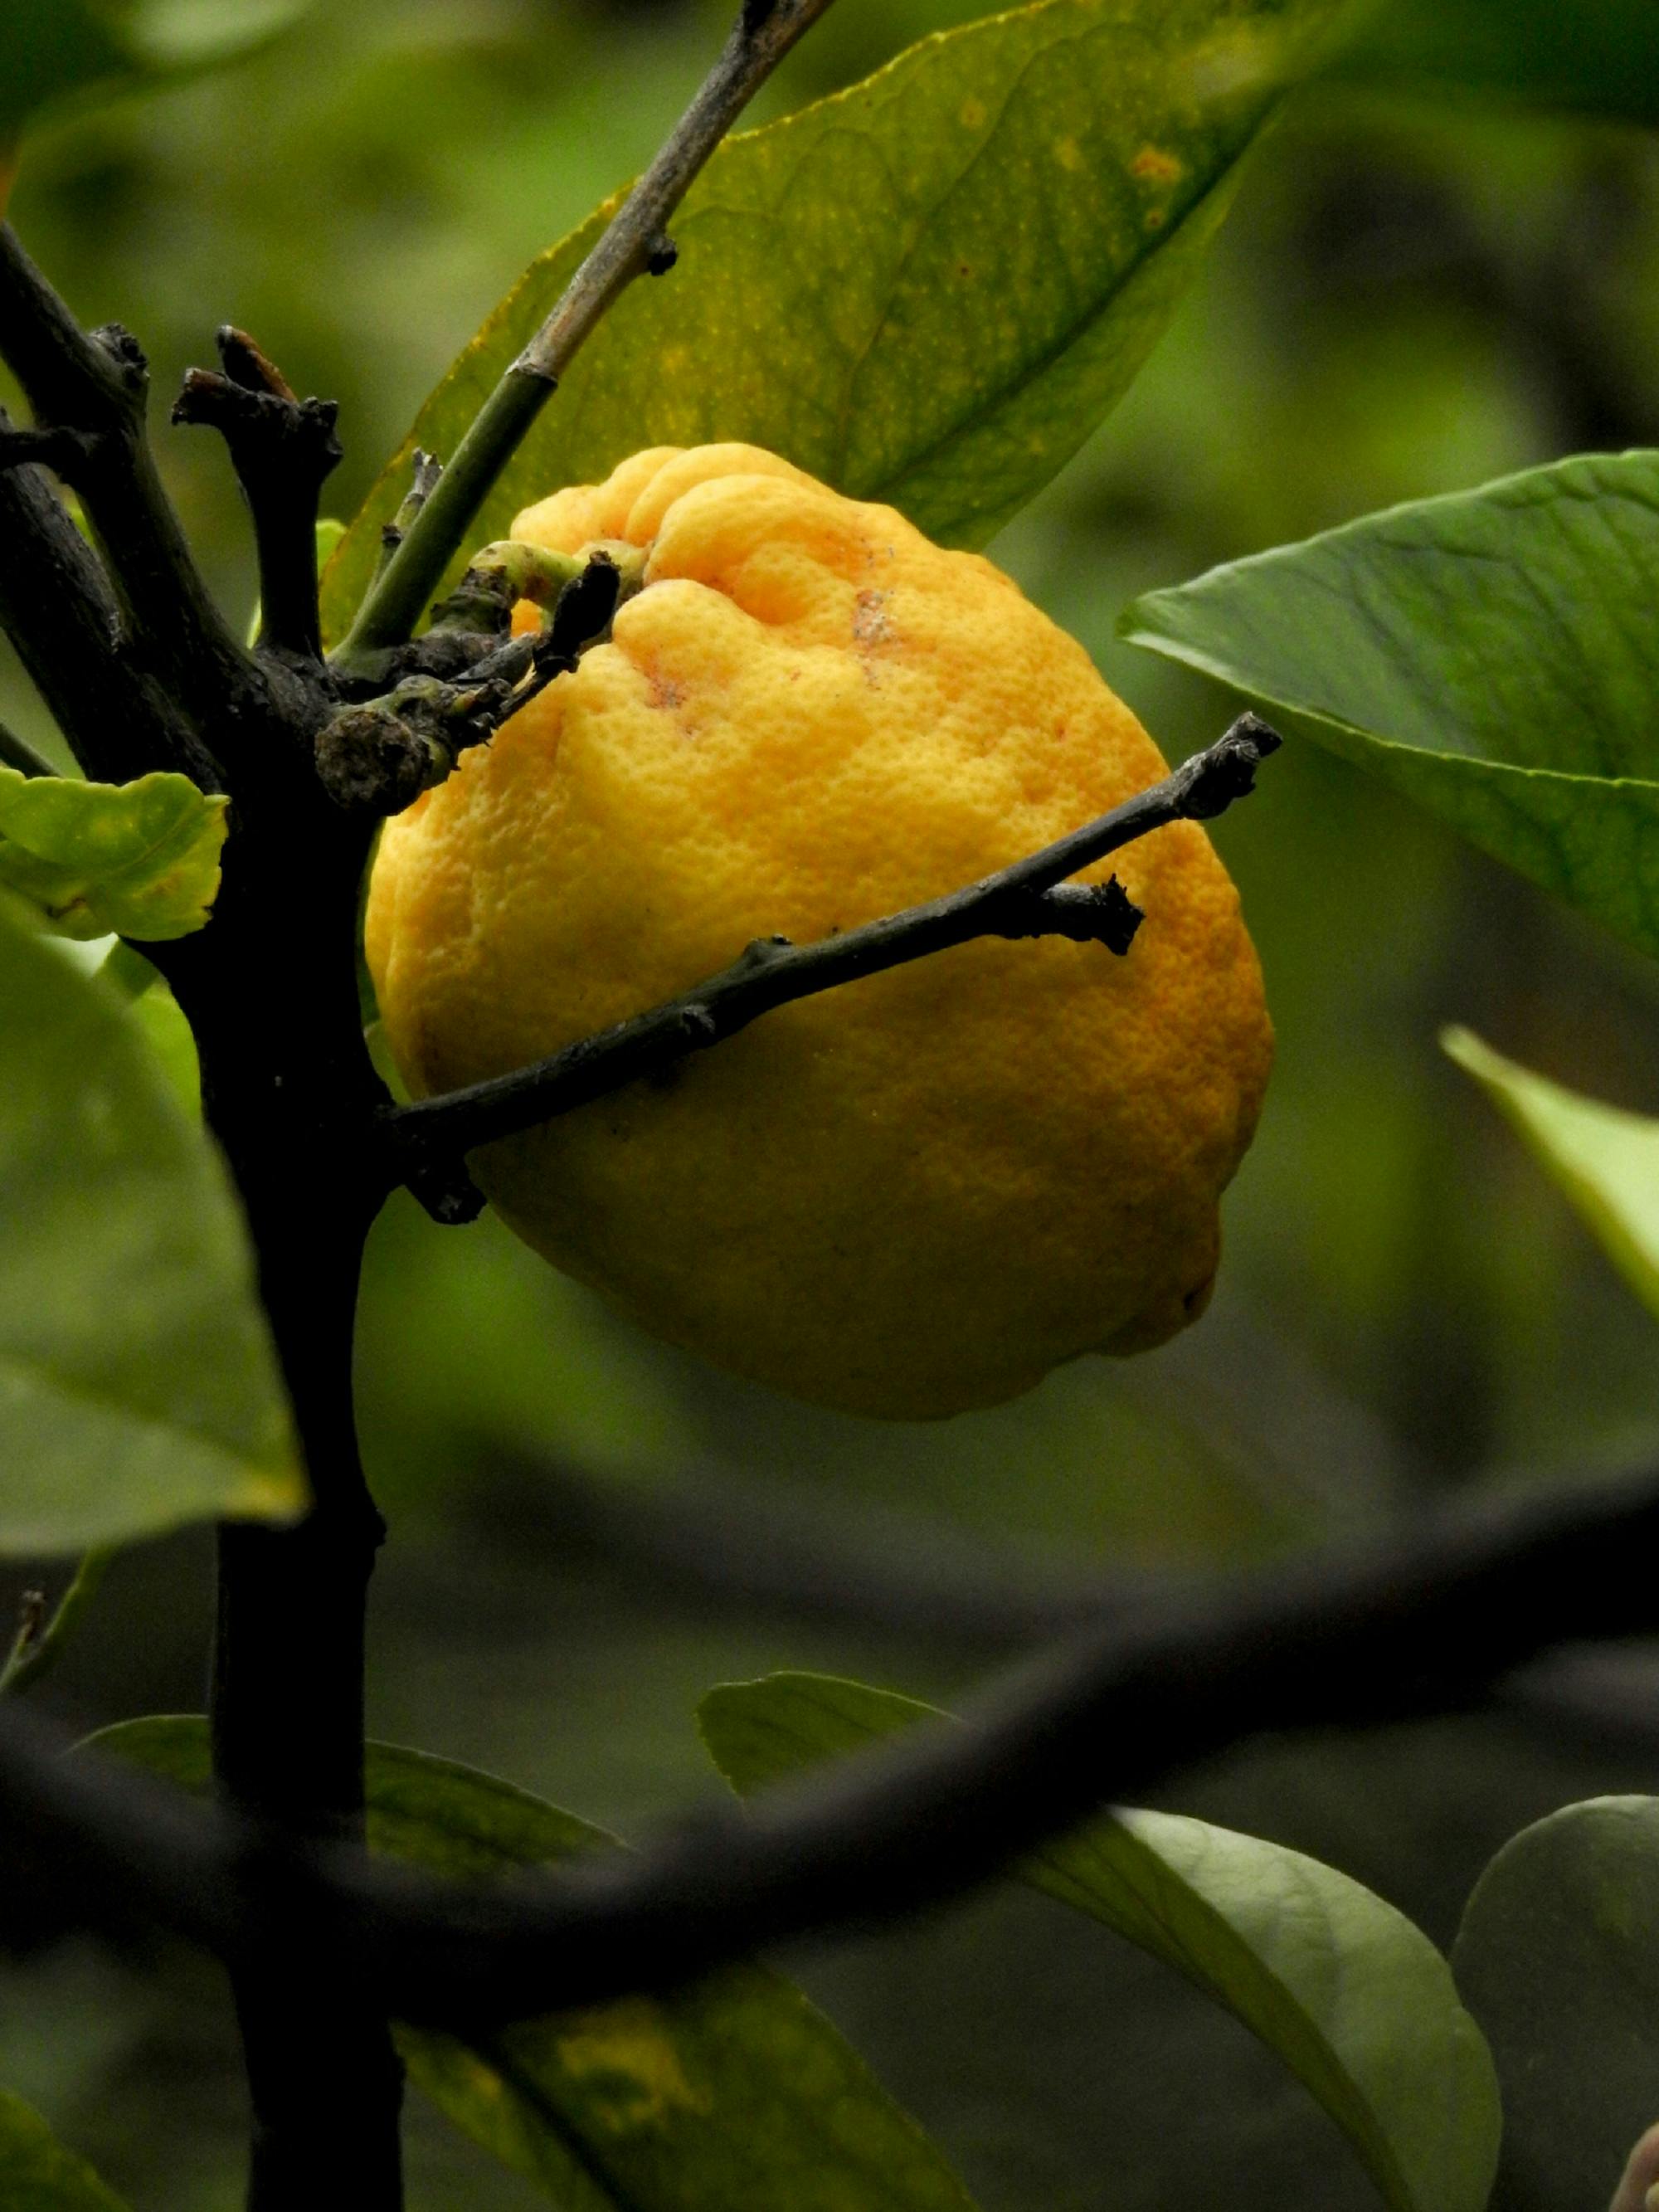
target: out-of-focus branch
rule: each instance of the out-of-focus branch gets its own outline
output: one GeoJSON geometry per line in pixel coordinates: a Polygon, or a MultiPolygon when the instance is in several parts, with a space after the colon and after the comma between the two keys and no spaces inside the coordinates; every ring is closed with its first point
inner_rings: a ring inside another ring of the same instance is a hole
{"type": "Polygon", "coordinates": [[[1067,886],[1063,879],[1152,830],[1177,820],[1211,818],[1252,787],[1255,769],[1281,742],[1267,723],[1247,713],[1215,742],[1149,790],[1045,848],[964,889],[805,946],[781,939],[757,939],[732,966],[670,1001],[579,1042],[526,1068],[384,1113],[388,1177],[420,1194],[473,1148],[557,1116],[728,1037],[770,1010],[981,937],[1059,935],[1098,942],[1126,953],[1140,917],[1119,885],[1067,886]]]}
{"type": "Polygon", "coordinates": [[[378,675],[385,654],[408,639],[486,496],[546,403],[572,358],[623,291],[641,275],[665,273],[674,255],[665,227],[703,166],[785,54],[828,9],[833,0],[748,0],[709,74],[668,138],[582,264],[546,321],[503,376],[411,518],[333,659],[344,676],[378,675]]]}
{"type": "Polygon", "coordinates": [[[0,1717],[0,1934],[28,1941],[31,1885],[41,1884],[42,1913],[64,1919],[64,1868],[99,1877],[80,1924],[102,1925],[112,1916],[170,1927],[234,1958],[285,1923],[325,1928],[339,1952],[399,2016],[463,2029],[675,1986],[769,1945],[879,1923],[968,1889],[1107,1802],[1139,1797],[1173,1771],[1261,1734],[1319,1725],[1356,1727],[1468,1706],[1511,1668],[1561,1642],[1628,1637],[1659,1624],[1649,1562],[1659,1532],[1659,1476],[1650,1470],[1632,1481],[1475,1500],[1389,1542],[1322,1553],[1145,1608],[1081,1634],[994,1686],[958,1727],[937,1727],[671,1833],[640,1855],[596,1857],[538,1880],[465,1891],[339,1850],[276,1850],[93,1760],[63,1765],[52,1741],[9,1706],[0,1717]]]}

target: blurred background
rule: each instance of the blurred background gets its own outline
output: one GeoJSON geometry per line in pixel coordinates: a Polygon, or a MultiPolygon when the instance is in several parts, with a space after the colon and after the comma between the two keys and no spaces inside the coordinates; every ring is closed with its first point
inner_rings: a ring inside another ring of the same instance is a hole
{"type": "MultiPolygon", "coordinates": [[[[1310,744],[1293,742],[1218,832],[1265,963],[1280,1053],[1263,1128],[1226,1204],[1228,1255],[1212,1312],[1187,1339],[1128,1366],[1085,1362],[1000,1411],[910,1430],[812,1412],[729,1380],[639,1337],[489,1224],[455,1232],[394,1206],[373,1243],[360,1352],[366,1458],[393,1527],[374,1610],[373,1733],[483,1765],[628,1834],[714,1788],[690,1717],[708,1685],[784,1666],[822,1668],[947,1700],[1108,1583],[1241,1561],[1379,1526],[1455,1485],[1585,1476],[1659,1449],[1654,1329],[1435,1038],[1455,1018],[1532,1066],[1628,1106],[1659,1109],[1659,974],[1310,744]]],[[[991,550],[1096,659],[1176,758],[1216,736],[1237,703],[1200,679],[1115,643],[1115,617],[1133,593],[1392,501],[1457,488],[1571,451],[1659,441],[1659,138],[1624,127],[1348,83],[1306,94],[1261,146],[1206,274],[1121,410],[991,550]]],[[[349,515],[445,364],[526,264],[650,155],[722,36],[729,0],[325,0],[297,35],[223,74],[58,123],[32,138],[11,215],[78,314],[136,327],[164,398],[225,319],[250,328],[301,390],[338,397],[347,453],[329,504],[349,515]]],[[[1373,2201],[1328,2123],[1230,2021],[1109,1937],[1037,1901],[992,1897],[899,1935],[796,1961],[801,1978],[954,2155],[988,2212],[1200,2212],[1373,2201]]],[[[1648,1678],[1615,1654],[1465,1721],[1258,1747],[1173,1782],[1165,1802],[1304,1848],[1368,1881],[1445,1941],[1480,1865],[1515,1826],[1573,1797],[1654,1783],[1659,1733],[1626,1726],[1648,1678]]],[[[71,1954],[0,1980],[0,2080],[29,2099],[138,2206],[225,2212],[239,2201],[242,2112],[228,2003],[213,1972],[183,1957],[127,1967],[71,1954]]],[[[201,1705],[210,1546],[198,1534],[131,1551],[44,1700],[77,1725],[201,1705]]],[[[763,117],[862,76],[921,33],[985,12],[974,0],[843,0],[764,96],[763,117]]],[[[251,547],[222,448],[202,434],[161,433],[166,475],[227,606],[252,604],[251,547]]],[[[418,2112],[411,2132],[411,2203],[423,2212],[541,2201],[418,2112]]],[[[39,709],[4,662],[0,715],[49,746],[39,709]]]]}

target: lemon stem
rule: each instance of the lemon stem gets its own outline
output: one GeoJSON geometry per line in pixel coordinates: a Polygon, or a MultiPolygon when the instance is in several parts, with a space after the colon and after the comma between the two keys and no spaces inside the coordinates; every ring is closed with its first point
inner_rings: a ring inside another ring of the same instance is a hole
{"type": "Polygon", "coordinates": [[[623,292],[641,275],[665,273],[675,258],[665,227],[708,160],[783,57],[832,3],[832,0],[749,0],[710,71],[661,149],[589,252],[546,320],[498,382],[410,521],[332,659],[337,670],[349,676],[377,674],[388,650],[407,641],[484,501],[534,422],[577,351],[623,292]]]}

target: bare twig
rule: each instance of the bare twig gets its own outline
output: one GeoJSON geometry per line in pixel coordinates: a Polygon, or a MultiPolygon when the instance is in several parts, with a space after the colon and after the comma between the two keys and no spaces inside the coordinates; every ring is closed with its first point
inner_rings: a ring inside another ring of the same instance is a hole
{"type": "Polygon", "coordinates": [[[383,1114],[389,1177],[419,1192],[423,1180],[477,1146],[553,1118],[723,1040],[780,1006],[981,937],[1057,934],[1099,941],[1126,953],[1140,916],[1119,886],[1062,887],[1065,878],[1160,826],[1182,819],[1210,818],[1251,788],[1255,768],[1280,742],[1267,723],[1247,713],[1214,743],[1151,789],[1047,848],[966,888],[810,945],[794,946],[785,939],[757,939],[732,967],[662,1005],[582,1040],[528,1067],[383,1114]]]}
{"type": "Polygon", "coordinates": [[[174,424],[206,424],[223,435],[252,517],[260,571],[261,648],[318,659],[321,651],[317,586],[316,524],[320,487],[341,459],[335,402],[298,398],[280,373],[245,332],[226,325],[216,334],[222,373],[190,369],[171,416],[174,424]]]}
{"type": "MultiPolygon", "coordinates": [[[[73,524],[48,476],[39,465],[23,464],[0,469],[0,622],[81,765],[88,775],[120,781],[154,769],[182,769],[206,788],[217,788],[216,769],[162,681],[134,654],[122,653],[123,616],[96,554],[73,524]]],[[[15,740],[5,757],[27,774],[49,767],[15,740]]],[[[11,428],[0,411],[0,435],[11,428]]]]}
{"type": "Polygon", "coordinates": [[[87,1552],[55,1609],[48,1615],[42,1598],[38,1614],[27,1613],[0,1674],[0,1694],[18,1692],[38,1684],[57,1664],[83,1615],[92,1605],[116,1552],[115,1547],[99,1547],[87,1552]]]}
{"type": "Polygon", "coordinates": [[[718,59],[672,134],[577,271],[546,321],[502,377],[406,528],[333,659],[343,675],[377,674],[381,655],[409,637],[482,503],[555,389],[560,376],[614,301],[635,278],[673,265],[665,225],[704,164],[782,58],[831,4],[833,0],[749,0],[718,59]]]}
{"type": "Polygon", "coordinates": [[[247,663],[205,586],[156,474],[143,428],[148,381],[144,357],[133,338],[117,325],[84,333],[48,283],[24,253],[10,226],[0,225],[0,347],[33,408],[39,432],[76,434],[58,439],[52,460],[79,493],[131,614],[128,650],[153,659],[188,708],[205,701],[218,709],[247,663]]]}
{"type": "Polygon", "coordinates": [[[1471,1501],[1391,1541],[1319,1553],[1107,1622],[1001,1681],[957,1728],[933,1728],[673,1832],[640,1855],[598,1858],[505,1888],[461,1890],[341,1850],[251,1850],[246,1832],[96,1761],[61,1762],[56,1740],[9,1706],[0,1713],[0,1935],[26,1942],[32,1884],[64,1924],[103,1926],[119,1917],[174,1929],[233,1959],[283,1923],[323,1929],[401,2017],[462,2028],[672,1987],[769,1945],[877,1923],[963,1892],[1109,1802],[1132,1801],[1179,1769],[1263,1733],[1330,1724],[1351,1728],[1467,1707],[1514,1668],[1558,1644],[1650,1632],[1659,1613],[1648,1564],[1659,1528],[1659,1474],[1471,1501]],[[94,1887],[64,1896],[64,1868],[94,1887]]]}

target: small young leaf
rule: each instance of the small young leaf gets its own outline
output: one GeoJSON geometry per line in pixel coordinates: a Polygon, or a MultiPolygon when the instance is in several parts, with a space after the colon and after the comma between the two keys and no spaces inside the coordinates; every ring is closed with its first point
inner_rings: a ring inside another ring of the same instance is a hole
{"type": "Polygon", "coordinates": [[[1659,453],[1571,459],[1466,492],[1389,509],[1309,540],[1220,568],[1187,585],[1144,596],[1122,617],[1124,635],[1304,718],[1308,734],[1437,815],[1471,842],[1651,952],[1659,952],[1659,874],[1650,859],[1659,834],[1659,632],[1652,620],[1652,579],[1659,564],[1659,453]]]}
{"type": "MultiPolygon", "coordinates": [[[[1123,1810],[1045,1847],[1020,1869],[1024,1881],[1102,1923],[1176,1970],[1251,2028],[1304,2084],[1340,2127],[1394,2212],[1483,2212],[1496,2160],[1499,2114],[1491,2060],[1476,2027],[1458,2002],[1444,1960],[1409,1921],[1352,1879],[1292,1850],[1180,1815],[1123,1810]]],[[[910,1698],[829,1677],[787,1673],[711,1691],[698,1716],[711,1756],[741,1795],[910,1726],[948,1717],[910,1698]]]]}
{"type": "MultiPolygon", "coordinates": [[[[1224,214],[1234,167],[1338,11],[1334,0],[1042,0],[921,42],[870,79],[775,125],[730,140],[716,153],[672,223],[679,258],[671,276],[633,286],[584,349],[479,516],[472,542],[504,538],[517,510],[563,483],[602,481],[620,459],[645,447],[740,440],[774,449],[841,490],[896,505],[938,541],[980,545],[1057,471],[1121,395],[1158,337],[1224,214]]],[[[597,236],[613,201],[535,264],[452,367],[353,525],[325,580],[325,629],[341,635],[375,568],[382,531],[404,493],[414,447],[447,455],[493,384],[540,325],[597,236]]]]}
{"type": "Polygon", "coordinates": [[[304,1503],[287,1409],[255,1290],[245,1229],[216,1151],[183,1116],[127,1006],[0,901],[0,1553],[75,1552],[209,1515],[289,1516],[304,1503]]]}
{"type": "Polygon", "coordinates": [[[1659,1954],[1651,1936],[1659,1917],[1659,1798],[1602,1797],[1563,1808],[1513,1837],[1487,1867],[1471,1896],[1451,1957],[1459,1988],[1491,2043],[1504,2096],[1505,2134],[1499,2173],[1499,2202],[1514,2208],[1604,2207],[1613,2196],[1631,2148],[1659,2116],[1659,1954]]]}
{"type": "Polygon", "coordinates": [[[1567,1090],[1504,1057],[1465,1029],[1449,1029],[1441,1040],[1449,1054],[1480,1083],[1571,1200],[1640,1299],[1659,1315],[1659,1121],[1613,1107],[1567,1090]]]}
{"type": "Polygon", "coordinates": [[[146,942],[176,939],[204,927],[218,889],[227,799],[202,793],[185,775],[156,772],[120,787],[68,777],[29,776],[0,765],[0,884],[27,901],[57,933],[86,940],[118,933],[146,942]]]}
{"type": "MultiPolygon", "coordinates": [[[[848,2212],[974,2212],[971,2201],[938,2152],[880,2089],[856,2054],[792,1985],[763,1968],[743,1968],[664,2002],[636,2001],[525,2024],[472,2046],[432,2033],[400,2030],[399,2043],[412,2079],[465,2132],[568,2212],[784,2212],[784,2208],[833,2205],[848,2212]]],[[[614,1845],[614,1838],[489,1775],[416,1753],[371,1744],[365,1769],[370,1847],[455,1879],[487,1879],[614,1845]]],[[[185,1717],[140,1720],[103,1731],[92,1743],[201,1792],[210,1776],[205,1723],[185,1717]]]]}
{"type": "Polygon", "coordinates": [[[123,2212],[122,2205],[85,2161],[63,2147],[42,2118],[17,2097],[0,2091],[0,2212],[123,2212]]]}

